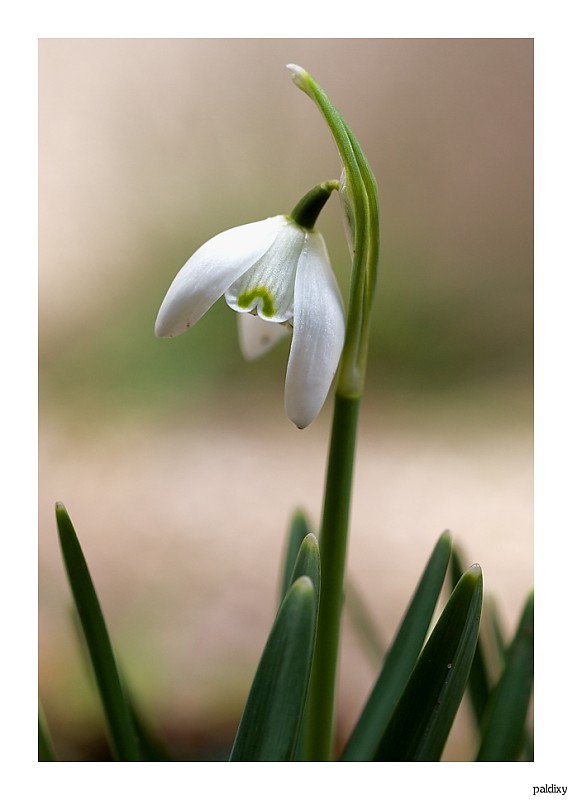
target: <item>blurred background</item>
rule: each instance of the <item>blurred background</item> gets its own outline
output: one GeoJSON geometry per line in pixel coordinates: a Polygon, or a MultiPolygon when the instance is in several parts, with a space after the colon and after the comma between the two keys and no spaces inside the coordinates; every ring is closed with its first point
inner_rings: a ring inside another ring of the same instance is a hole
{"type": "MultiPolygon", "coordinates": [[[[379,183],[382,232],[382,259],[357,457],[348,572],[386,641],[391,638],[438,535],[449,527],[468,561],[482,564],[485,582],[511,635],[533,578],[532,519],[533,45],[526,39],[43,39],[39,45],[40,249],[39,689],[57,747],[66,760],[104,760],[103,723],[76,639],[56,535],[53,503],[64,501],[80,536],[120,658],[143,711],[183,760],[224,759],[275,611],[284,539],[292,512],[299,506],[318,524],[331,414],[331,400],[310,428],[300,433],[284,415],[282,397],[288,342],[257,362],[245,363],[238,352],[236,317],[221,300],[187,335],[162,341],[153,336],[154,317],[173,276],[197,247],[221,230],[290,210],[313,184],[339,176],[339,160],[326,125],[309,99],[293,86],[285,64],[300,63],[319,81],[359,138],[379,183]]],[[[378,670],[350,624],[345,624],[340,675],[339,727],[342,737],[351,729],[378,670]]],[[[336,197],[323,212],[319,224],[346,299],[350,264],[336,197]]],[[[445,760],[471,760],[474,740],[463,711],[446,750],[445,760]]]]}

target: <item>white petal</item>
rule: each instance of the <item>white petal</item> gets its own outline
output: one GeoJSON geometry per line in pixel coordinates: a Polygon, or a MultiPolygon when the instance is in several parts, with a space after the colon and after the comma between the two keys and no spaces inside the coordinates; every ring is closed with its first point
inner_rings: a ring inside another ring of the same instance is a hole
{"type": "Polygon", "coordinates": [[[331,268],[324,241],[318,232],[309,232],[297,270],[295,288],[293,337],[287,371],[285,390],[285,404],[287,416],[300,428],[304,428],[311,423],[322,407],[336,371],[343,346],[345,330],[343,306],[336,280],[331,268]]]}
{"type": "Polygon", "coordinates": [[[239,343],[242,354],[246,360],[252,360],[262,355],[274,346],[279,340],[290,335],[291,331],[290,325],[271,322],[263,319],[257,315],[241,312],[238,316],[239,343]]]}
{"type": "Polygon", "coordinates": [[[236,280],[264,255],[271,246],[279,232],[289,221],[281,215],[234,228],[219,234],[202,245],[184,265],[174,279],[160,307],[155,326],[155,335],[160,336],[176,336],[197,322],[202,316],[230,286],[236,280]]]}

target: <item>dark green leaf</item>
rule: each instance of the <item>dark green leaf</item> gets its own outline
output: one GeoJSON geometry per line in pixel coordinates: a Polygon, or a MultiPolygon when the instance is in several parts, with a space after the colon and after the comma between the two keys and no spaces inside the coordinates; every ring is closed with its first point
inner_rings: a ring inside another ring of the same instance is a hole
{"type": "MultiPolygon", "coordinates": [[[[171,757],[157,735],[139,711],[129,687],[129,683],[125,678],[125,674],[117,663],[120,679],[133,722],[143,761],[170,761],[171,757]]],[[[79,617],[76,610],[72,608],[72,622],[77,638],[79,648],[84,660],[86,669],[92,681],[92,685],[97,691],[97,681],[95,677],[89,652],[79,617]]]]}
{"type": "Polygon", "coordinates": [[[464,570],[462,564],[462,560],[458,545],[455,545],[452,549],[450,563],[451,590],[453,590],[462,576],[464,570]]]}
{"type": "Polygon", "coordinates": [[[499,612],[493,598],[488,597],[487,602],[488,613],[491,623],[493,643],[494,643],[494,653],[496,657],[496,663],[504,665],[507,647],[507,640],[503,628],[499,612]]]}
{"type": "MultiPolygon", "coordinates": [[[[508,646],[499,612],[492,598],[489,597],[487,603],[492,630],[493,648],[493,653],[494,663],[498,668],[495,673],[499,678],[502,669],[504,668],[508,646]]],[[[532,731],[527,723],[524,740],[524,756],[526,761],[534,761],[534,739],[532,731]]]]}
{"type": "Polygon", "coordinates": [[[387,649],[370,613],[355,583],[348,576],[346,580],[345,593],[345,604],[352,627],[359,636],[364,647],[369,654],[373,663],[377,667],[382,662],[387,649]]]}
{"type": "Polygon", "coordinates": [[[397,704],[422,648],[445,577],[451,550],[451,537],[449,532],[444,532],[439,539],[427,564],[396,636],[387,654],[382,670],[342,756],[343,761],[368,761],[373,760],[386,726],[397,704]]]}
{"type": "Polygon", "coordinates": [[[57,761],[57,760],[49,732],[42,710],[40,706],[38,717],[38,758],[39,762],[52,761],[57,761]]]}
{"type": "Polygon", "coordinates": [[[132,697],[130,692],[126,689],[126,693],[133,722],[143,761],[172,761],[171,756],[164,744],[159,737],[156,732],[150,725],[138,708],[132,697]]]}
{"type": "Polygon", "coordinates": [[[313,583],[309,577],[303,576],[296,580],[288,591],[278,613],[259,663],[239,727],[230,757],[230,761],[293,761],[305,703],[312,660],[314,642],[317,598],[313,583]]]}
{"type": "Polygon", "coordinates": [[[304,538],[300,546],[298,555],[294,565],[290,580],[290,587],[299,577],[306,576],[310,578],[314,587],[316,594],[316,612],[318,611],[321,581],[321,566],[318,541],[316,537],[312,534],[308,534],[304,538]]]}
{"type": "Polygon", "coordinates": [[[382,738],[374,760],[383,761],[439,761],[466,685],[478,637],[483,591],[481,567],[473,565],[460,579],[436,624],[419,658],[382,738]]]}
{"type": "Polygon", "coordinates": [[[533,656],[533,597],[531,594],[524,607],[516,634],[506,654],[505,668],[497,685],[493,691],[485,712],[482,739],[476,761],[513,761],[517,760],[526,738],[526,718],[532,690],[534,665],[533,656]]]}
{"type": "MultiPolygon", "coordinates": [[[[491,676],[492,666],[488,670],[486,665],[485,650],[483,639],[485,626],[481,624],[480,634],[478,639],[474,657],[469,676],[467,688],[471,706],[476,723],[480,728],[483,715],[489,696],[491,685],[491,676]]],[[[451,564],[451,573],[452,589],[457,584],[464,571],[461,555],[456,545],[452,551],[451,564]]]]}
{"type": "Polygon", "coordinates": [[[282,582],[280,596],[280,602],[283,600],[292,582],[292,575],[302,542],[310,530],[309,522],[304,514],[301,510],[297,510],[293,516],[292,519],[288,536],[282,571],[282,582]]]}
{"type": "MultiPolygon", "coordinates": [[[[308,576],[311,580],[316,590],[316,626],[318,616],[321,581],[321,566],[318,541],[316,537],[312,534],[308,534],[304,539],[301,545],[291,577],[291,585],[295,580],[304,575],[308,576]]],[[[298,761],[303,760],[302,755],[304,751],[304,745],[306,738],[305,722],[303,718],[296,749],[295,755],[293,759],[298,761]]]]}
{"type": "Polygon", "coordinates": [[[127,699],[120,679],[110,639],[101,609],[82,550],[71,521],[63,504],[57,503],[56,508],[56,516],[61,548],[70,585],[93,668],[108,726],[113,752],[118,761],[137,761],[142,760],[134,724],[127,699]]]}

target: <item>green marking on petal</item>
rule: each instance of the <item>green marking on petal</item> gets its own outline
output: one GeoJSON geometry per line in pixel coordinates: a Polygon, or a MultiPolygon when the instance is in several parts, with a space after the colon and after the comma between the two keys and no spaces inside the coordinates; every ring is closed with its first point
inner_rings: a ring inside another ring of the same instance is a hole
{"type": "Polygon", "coordinates": [[[257,300],[262,302],[261,310],[263,315],[268,318],[273,316],[275,312],[275,306],[274,299],[266,287],[257,287],[243,292],[237,297],[237,305],[243,309],[247,309],[254,304],[257,300]]]}

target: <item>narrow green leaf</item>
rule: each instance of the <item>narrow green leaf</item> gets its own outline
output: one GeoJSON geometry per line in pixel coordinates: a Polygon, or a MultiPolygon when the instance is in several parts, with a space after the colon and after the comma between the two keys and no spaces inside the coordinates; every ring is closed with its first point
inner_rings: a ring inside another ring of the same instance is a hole
{"type": "Polygon", "coordinates": [[[305,537],[310,531],[310,526],[307,518],[301,510],[297,510],[292,518],[289,532],[287,540],[286,550],[283,561],[282,576],[282,581],[280,595],[280,603],[283,600],[291,584],[292,573],[299,553],[300,548],[305,537]]]}
{"type": "Polygon", "coordinates": [[[52,761],[57,761],[57,759],[42,708],[40,706],[38,717],[38,758],[39,762],[52,761]]]}
{"type": "Polygon", "coordinates": [[[506,654],[505,668],[497,685],[493,691],[485,712],[482,738],[476,761],[517,761],[526,739],[526,718],[532,690],[534,665],[533,625],[534,619],[533,594],[527,600],[519,622],[517,631],[506,654]]]}
{"type": "Polygon", "coordinates": [[[436,624],[419,658],[382,738],[374,760],[381,761],[439,761],[467,682],[478,636],[483,594],[482,573],[479,565],[473,565],[460,579],[436,624]]]}
{"type": "Polygon", "coordinates": [[[356,585],[348,576],[346,580],[345,602],[348,616],[353,628],[360,638],[364,647],[369,654],[373,663],[377,667],[383,661],[387,648],[367,606],[356,585]]]}
{"type": "Polygon", "coordinates": [[[63,557],[72,593],[89,653],[108,726],[112,749],[117,760],[122,761],[138,761],[142,760],[134,724],[129,708],[129,704],[120,679],[110,639],[93,583],[79,542],[70,518],[63,504],[56,505],[56,518],[63,557]]]}
{"type": "Polygon", "coordinates": [[[455,544],[452,548],[450,563],[450,570],[452,589],[453,590],[462,576],[465,570],[463,566],[464,560],[462,556],[458,545],[455,544]]]}
{"type": "Polygon", "coordinates": [[[491,685],[497,682],[505,659],[507,647],[506,637],[504,633],[504,626],[501,621],[497,605],[494,597],[490,595],[486,595],[484,599],[483,610],[483,618],[482,625],[486,618],[486,627],[484,639],[485,660],[487,664],[487,672],[490,678],[491,685]]]}
{"type": "Polygon", "coordinates": [[[300,546],[298,554],[290,579],[290,586],[299,578],[303,576],[309,577],[313,584],[316,595],[316,614],[318,610],[321,581],[321,566],[318,539],[311,533],[305,536],[300,546]]]}
{"type": "Polygon", "coordinates": [[[148,722],[140,712],[129,691],[126,691],[128,702],[140,748],[142,755],[142,760],[147,761],[157,761],[164,762],[172,760],[171,756],[164,744],[156,733],[151,727],[148,722]]]}
{"type": "MultiPolygon", "coordinates": [[[[488,661],[490,667],[489,673],[494,676],[492,683],[494,686],[499,680],[505,665],[507,653],[509,647],[500,615],[497,607],[494,598],[488,597],[484,606],[483,611],[487,610],[490,623],[491,633],[490,632],[491,644],[488,661]]],[[[534,739],[532,731],[527,722],[524,738],[523,748],[525,761],[534,761],[534,739]]]]}
{"type": "Polygon", "coordinates": [[[312,660],[315,632],[316,608],[316,592],[310,577],[302,576],[296,580],[288,591],[278,613],[259,663],[237,733],[230,757],[230,761],[293,761],[302,719],[312,660]]]}
{"type": "Polygon", "coordinates": [[[507,642],[499,611],[493,597],[488,597],[486,603],[491,624],[494,647],[494,652],[497,663],[504,666],[507,648],[507,642]]]}
{"type": "MultiPolygon", "coordinates": [[[[129,683],[126,679],[125,674],[118,663],[117,668],[120,680],[133,722],[143,761],[170,761],[171,757],[162,741],[140,712],[129,687],[129,683]]],[[[79,616],[74,608],[71,615],[73,627],[77,637],[78,646],[87,672],[92,680],[92,685],[97,691],[97,682],[94,673],[91,659],[79,616]]]]}
{"type": "MultiPolygon", "coordinates": [[[[483,639],[485,626],[481,624],[480,632],[469,676],[467,688],[473,715],[478,727],[480,728],[485,707],[488,701],[491,688],[491,670],[487,669],[483,639]]],[[[451,575],[452,589],[457,584],[464,571],[462,556],[455,545],[452,552],[451,563],[451,575]]],[[[482,617],[486,616],[484,608],[482,617]]]]}
{"type": "MultiPolygon", "coordinates": [[[[302,542],[293,570],[291,577],[291,585],[299,578],[305,575],[310,578],[316,591],[316,617],[315,621],[317,626],[321,580],[321,565],[318,541],[316,537],[312,534],[308,534],[302,542]]],[[[304,713],[293,760],[299,761],[303,760],[303,756],[307,734],[306,725],[306,721],[304,713]]]]}
{"type": "Polygon", "coordinates": [[[368,761],[373,760],[383,734],[402,693],[423,645],[445,577],[451,551],[451,535],[446,530],[438,540],[423,573],[395,638],[387,654],[382,670],[342,755],[342,761],[368,761]]]}

